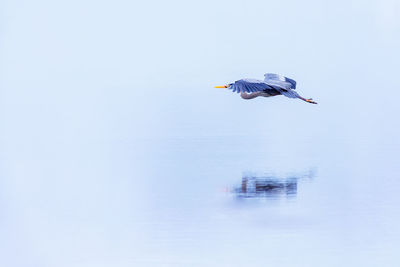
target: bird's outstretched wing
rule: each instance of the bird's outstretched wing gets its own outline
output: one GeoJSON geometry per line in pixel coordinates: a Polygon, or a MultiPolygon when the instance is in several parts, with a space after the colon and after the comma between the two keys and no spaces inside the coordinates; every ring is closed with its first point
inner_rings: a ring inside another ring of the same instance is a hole
{"type": "Polygon", "coordinates": [[[278,74],[268,73],[264,74],[265,77],[264,82],[271,85],[274,85],[287,90],[290,89],[296,89],[296,81],[292,79],[288,78],[278,74]]]}
{"type": "Polygon", "coordinates": [[[248,93],[257,92],[274,89],[276,90],[278,89],[277,87],[279,86],[270,85],[265,82],[260,80],[250,79],[241,79],[232,84],[227,88],[230,89],[234,92],[241,93],[246,92],[248,93]]]}

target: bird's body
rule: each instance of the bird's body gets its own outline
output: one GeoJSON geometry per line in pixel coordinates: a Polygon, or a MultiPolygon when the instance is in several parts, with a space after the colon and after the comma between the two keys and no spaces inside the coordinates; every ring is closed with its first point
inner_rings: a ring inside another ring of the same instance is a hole
{"type": "Polygon", "coordinates": [[[240,93],[243,99],[252,99],[259,96],[268,97],[279,95],[283,95],[290,98],[298,98],[309,103],[318,104],[310,99],[306,99],[302,97],[295,91],[296,87],[296,81],[286,77],[276,74],[268,73],[264,75],[265,77],[264,81],[260,80],[250,79],[242,79],[230,84],[223,86],[216,86],[216,88],[227,88],[235,92],[240,93]]]}

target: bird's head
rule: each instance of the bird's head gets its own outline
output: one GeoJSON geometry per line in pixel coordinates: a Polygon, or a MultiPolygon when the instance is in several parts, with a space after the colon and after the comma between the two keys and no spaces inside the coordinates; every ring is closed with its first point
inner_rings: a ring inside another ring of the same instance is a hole
{"type": "Polygon", "coordinates": [[[232,84],[231,82],[231,84],[220,86],[216,86],[213,88],[229,88],[232,84]]]}

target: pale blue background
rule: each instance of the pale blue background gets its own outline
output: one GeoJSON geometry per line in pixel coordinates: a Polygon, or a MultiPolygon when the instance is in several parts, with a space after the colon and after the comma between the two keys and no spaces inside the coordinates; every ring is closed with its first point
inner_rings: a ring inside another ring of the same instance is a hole
{"type": "Polygon", "coordinates": [[[395,0],[365,1],[106,1],[1,1],[0,9],[0,265],[5,266],[335,266],[395,266],[400,264],[399,197],[400,146],[399,135],[400,3],[395,0]],[[225,188],[240,185],[242,172],[272,173],[278,177],[311,170],[317,172],[312,181],[300,182],[296,200],[271,203],[262,199],[240,205],[225,188]],[[313,105],[282,97],[246,101],[226,90],[212,88],[242,78],[262,78],[265,72],[279,73],[297,80],[300,95],[314,98],[320,105],[313,105]]]}

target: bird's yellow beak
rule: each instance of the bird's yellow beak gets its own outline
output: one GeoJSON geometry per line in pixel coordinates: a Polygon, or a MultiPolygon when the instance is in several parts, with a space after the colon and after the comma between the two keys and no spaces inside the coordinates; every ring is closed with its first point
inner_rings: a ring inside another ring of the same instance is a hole
{"type": "Polygon", "coordinates": [[[225,85],[223,86],[216,86],[213,88],[227,88],[227,86],[225,85]]]}

